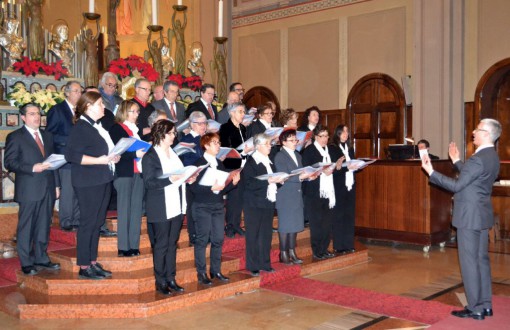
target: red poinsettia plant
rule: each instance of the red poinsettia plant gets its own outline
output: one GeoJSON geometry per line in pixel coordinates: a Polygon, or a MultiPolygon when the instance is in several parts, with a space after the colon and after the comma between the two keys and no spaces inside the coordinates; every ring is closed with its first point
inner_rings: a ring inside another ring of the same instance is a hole
{"type": "Polygon", "coordinates": [[[171,81],[175,81],[179,86],[181,88],[188,88],[194,91],[199,91],[202,85],[202,80],[199,76],[195,76],[185,77],[184,75],[178,74],[172,74],[168,76],[167,80],[171,81]]]}
{"type": "Polygon", "coordinates": [[[150,63],[146,62],[143,58],[136,55],[132,55],[128,57],[111,61],[109,66],[108,71],[113,73],[117,75],[121,81],[126,77],[132,77],[134,76],[133,72],[136,71],[142,76],[151,82],[155,82],[159,78],[159,74],[153,67],[150,63]]]}
{"type": "Polygon", "coordinates": [[[55,80],[60,80],[63,78],[69,77],[69,72],[67,68],[63,67],[63,60],[47,64],[41,61],[34,60],[30,60],[28,57],[24,56],[21,60],[17,60],[12,66],[13,71],[20,72],[28,77],[29,75],[35,76],[36,74],[43,73],[50,76],[53,75],[55,78],[55,80]]]}

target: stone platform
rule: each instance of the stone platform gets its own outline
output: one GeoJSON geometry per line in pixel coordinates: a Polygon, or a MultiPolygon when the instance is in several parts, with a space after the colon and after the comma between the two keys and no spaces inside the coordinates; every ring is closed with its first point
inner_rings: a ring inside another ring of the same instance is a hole
{"type": "MultiPolygon", "coordinates": [[[[21,319],[98,318],[142,318],[163,313],[187,306],[219,299],[254,290],[264,286],[300,276],[307,276],[368,261],[367,249],[361,244],[357,243],[356,252],[326,260],[317,261],[312,259],[309,228],[298,234],[297,253],[305,262],[301,265],[283,265],[278,262],[278,233],[273,234],[271,260],[275,273],[261,272],[261,277],[253,277],[245,269],[245,237],[225,238],[222,259],[222,272],[231,278],[228,283],[213,281],[213,286],[204,286],[197,283],[193,249],[189,244],[186,228],[182,228],[177,256],[177,282],[185,288],[185,292],[167,297],[155,292],[152,257],[145,219],[143,219],[140,245],[141,255],[134,257],[117,257],[116,238],[100,238],[98,261],[114,273],[111,278],[97,281],[78,279],[76,261],[76,233],[62,232],[55,224],[51,231],[52,243],[70,247],[49,252],[53,262],[60,262],[62,267],[60,271],[41,271],[37,276],[26,276],[17,267],[16,272],[17,284],[0,287],[0,310],[21,319]]],[[[109,219],[108,224],[111,229],[116,229],[116,219],[109,219]]]]}

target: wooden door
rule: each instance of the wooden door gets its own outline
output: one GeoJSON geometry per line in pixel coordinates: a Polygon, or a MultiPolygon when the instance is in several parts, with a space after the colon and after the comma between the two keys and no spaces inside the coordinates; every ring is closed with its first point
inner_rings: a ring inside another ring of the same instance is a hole
{"type": "Polygon", "coordinates": [[[246,105],[247,109],[254,107],[258,108],[261,105],[267,102],[271,101],[276,104],[276,109],[277,113],[274,119],[278,119],[280,112],[280,106],[279,101],[275,94],[268,88],[263,86],[257,86],[248,90],[245,94],[243,98],[243,103],[246,105]]]}
{"type": "Polygon", "coordinates": [[[406,110],[404,94],[402,88],[394,79],[387,75],[382,73],[374,73],[363,77],[355,84],[348,95],[347,104],[347,109],[349,116],[352,142],[355,150],[356,157],[368,157],[387,158],[387,148],[389,144],[404,143],[404,138],[413,132],[407,130],[410,118],[406,118],[406,110]]]}

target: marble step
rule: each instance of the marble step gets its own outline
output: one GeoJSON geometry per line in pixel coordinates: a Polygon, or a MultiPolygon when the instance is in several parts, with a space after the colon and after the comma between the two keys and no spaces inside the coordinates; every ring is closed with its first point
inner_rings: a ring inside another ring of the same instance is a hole
{"type": "MultiPolygon", "coordinates": [[[[117,232],[118,228],[117,227],[118,222],[117,218],[108,218],[107,217],[106,222],[108,229],[113,231],[117,232]]],[[[141,226],[141,232],[142,234],[146,234],[147,232],[147,219],[144,215],[144,217],[142,217],[141,226]]]]}
{"type": "MultiPolygon", "coordinates": [[[[24,287],[47,295],[113,295],[138,294],[155,290],[155,280],[152,268],[135,271],[112,271],[112,277],[101,280],[90,280],[78,279],[78,271],[72,272],[62,270],[58,271],[41,271],[37,276],[26,276],[19,270],[16,272],[18,283],[24,287]]],[[[193,261],[177,262],[177,270],[176,279],[177,283],[182,284],[192,283],[197,281],[197,272],[193,261]]],[[[239,270],[239,258],[226,256],[222,258],[222,272],[226,275],[239,270]]],[[[206,263],[209,265],[209,258],[206,263]]]]}
{"type": "Polygon", "coordinates": [[[215,281],[212,286],[206,287],[195,282],[184,284],[185,292],[167,296],[162,295],[153,290],[145,293],[133,295],[46,295],[29,289],[25,289],[13,286],[8,288],[0,289],[0,297],[19,297],[9,305],[0,304],[0,309],[9,314],[24,319],[60,319],[83,318],[143,318],[202,303],[216,300],[256,290],[260,284],[260,278],[238,273],[230,274],[230,280],[227,284],[215,281]]]}

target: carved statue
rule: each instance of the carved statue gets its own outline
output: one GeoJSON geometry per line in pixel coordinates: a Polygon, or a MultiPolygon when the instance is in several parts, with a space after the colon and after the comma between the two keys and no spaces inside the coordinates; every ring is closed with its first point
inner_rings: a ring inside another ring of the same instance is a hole
{"type": "Polygon", "coordinates": [[[68,69],[70,74],[72,74],[70,70],[72,65],[70,65],[75,53],[75,48],[69,43],[68,39],[69,29],[66,23],[62,22],[54,27],[52,40],[48,43],[48,50],[58,58],[62,60],[62,65],[68,69]]]}
{"type": "Polygon", "coordinates": [[[170,73],[174,71],[175,64],[174,60],[171,56],[171,51],[170,47],[166,44],[162,44],[164,45],[161,48],[161,54],[163,70],[163,78],[166,78],[170,73]]]}
{"type": "Polygon", "coordinates": [[[26,4],[28,11],[30,15],[29,34],[29,51],[31,59],[42,60],[44,57],[44,51],[45,43],[40,41],[44,39],[42,24],[42,8],[43,0],[26,0],[26,4]]]}
{"type": "Polygon", "coordinates": [[[100,30],[99,21],[100,20],[96,20],[96,24],[97,28],[96,30],[96,34],[94,35],[92,30],[89,28],[86,29],[83,36],[83,46],[85,50],[86,55],[85,72],[84,78],[86,86],[97,86],[99,81],[98,74],[98,66],[97,55],[98,57],[97,42],[100,30]]]}
{"type": "Polygon", "coordinates": [[[192,74],[192,75],[199,76],[203,79],[203,78],[205,74],[205,69],[201,58],[202,56],[202,46],[200,42],[194,42],[192,45],[192,53],[193,57],[188,62],[187,68],[189,69],[192,74]]]}
{"type": "Polygon", "coordinates": [[[108,37],[108,43],[105,49],[106,57],[106,66],[108,67],[111,61],[118,59],[120,56],[120,50],[117,44],[116,35],[117,37],[117,22],[116,17],[117,9],[120,3],[120,0],[109,0],[108,5],[107,31],[108,37]]]}
{"type": "Polygon", "coordinates": [[[216,87],[217,95],[220,102],[226,101],[227,87],[227,72],[226,65],[227,51],[225,46],[223,43],[219,49],[218,47],[218,42],[214,42],[213,55],[214,60],[211,61],[211,72],[213,77],[213,81],[216,87]]]}
{"type": "Polygon", "coordinates": [[[149,28],[149,34],[147,40],[149,51],[150,56],[152,59],[154,69],[160,74],[160,76],[157,81],[157,85],[162,85],[164,77],[163,76],[162,52],[162,47],[163,49],[164,43],[162,33],[160,33],[159,45],[157,40],[151,41],[151,37],[153,32],[149,28]]]}
{"type": "Polygon", "coordinates": [[[9,67],[17,60],[21,60],[23,53],[26,48],[26,42],[17,33],[18,31],[19,21],[13,18],[9,18],[5,20],[4,25],[1,33],[0,34],[0,44],[3,48],[9,55],[9,61],[8,65],[9,67]]]}
{"type": "Polygon", "coordinates": [[[175,66],[175,73],[184,75],[185,73],[186,50],[185,43],[184,31],[187,24],[187,20],[186,11],[183,11],[184,17],[184,22],[182,25],[180,20],[176,19],[176,15],[177,11],[174,11],[172,18],[172,25],[176,40],[175,66]]]}

